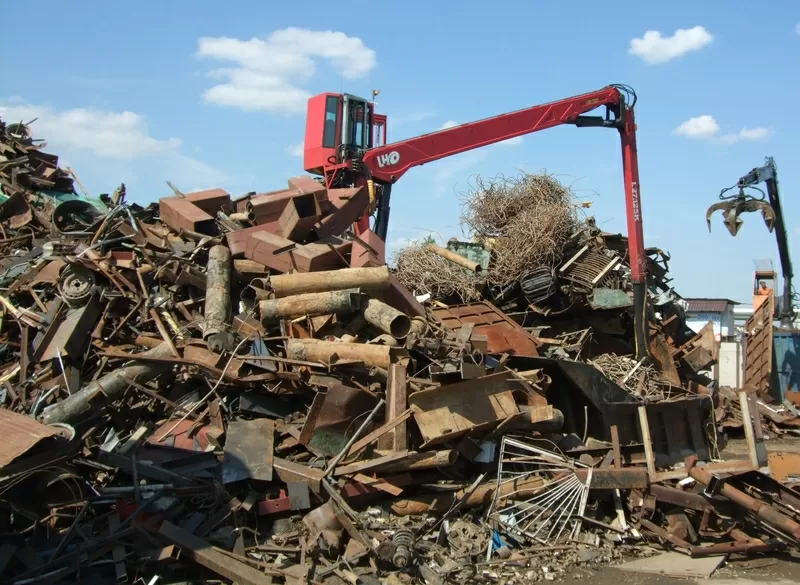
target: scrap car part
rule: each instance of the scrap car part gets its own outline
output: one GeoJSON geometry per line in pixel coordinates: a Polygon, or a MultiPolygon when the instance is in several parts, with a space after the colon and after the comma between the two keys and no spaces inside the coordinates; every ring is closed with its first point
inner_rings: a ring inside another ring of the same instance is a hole
{"type": "Polygon", "coordinates": [[[79,307],[86,304],[92,293],[92,290],[96,283],[94,273],[90,270],[78,264],[66,264],[60,272],[58,282],[58,291],[66,303],[72,307],[79,307]]]}

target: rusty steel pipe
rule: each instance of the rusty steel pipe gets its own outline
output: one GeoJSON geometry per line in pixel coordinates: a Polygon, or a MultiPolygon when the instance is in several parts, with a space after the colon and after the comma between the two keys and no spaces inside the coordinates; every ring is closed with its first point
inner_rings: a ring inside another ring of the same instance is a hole
{"type": "Polygon", "coordinates": [[[329,365],[335,364],[339,360],[347,360],[360,361],[369,367],[377,367],[388,370],[391,360],[391,347],[382,345],[355,343],[343,343],[323,341],[312,339],[290,339],[287,343],[287,357],[291,359],[323,363],[329,365]]]}
{"type": "Polygon", "coordinates": [[[255,213],[251,210],[252,211],[232,213],[227,218],[234,221],[249,222],[255,222],[256,216],[255,218],[255,213]]]}
{"type": "Polygon", "coordinates": [[[480,273],[482,269],[481,265],[466,258],[448,249],[437,246],[433,244],[429,244],[428,249],[445,259],[463,268],[475,273],[480,273]]]}
{"type": "Polygon", "coordinates": [[[363,314],[366,321],[375,327],[397,339],[402,339],[407,336],[411,328],[411,319],[405,314],[385,303],[376,299],[369,299],[366,304],[363,314]]]}
{"type": "MultiPolygon", "coordinates": [[[[98,380],[91,382],[65,399],[48,407],[43,411],[42,420],[45,424],[74,422],[96,407],[96,402],[100,402],[101,396],[111,402],[130,386],[129,381],[133,380],[141,384],[154,378],[159,374],[171,368],[173,364],[167,361],[136,361],[137,355],[133,354],[131,361],[107,374],[98,380]]],[[[138,355],[142,357],[163,358],[174,357],[168,343],[163,343],[138,355]]]]}
{"type": "Polygon", "coordinates": [[[361,295],[359,289],[350,289],[348,290],[302,294],[276,299],[268,299],[259,301],[259,310],[262,323],[283,319],[304,316],[316,316],[332,314],[343,315],[355,312],[360,308],[361,295]]]}
{"type": "Polygon", "coordinates": [[[203,337],[210,351],[232,350],[234,344],[232,335],[228,330],[231,308],[230,282],[232,262],[232,255],[230,249],[222,245],[216,245],[209,249],[207,267],[207,279],[205,301],[203,337]]]}
{"type": "Polygon", "coordinates": [[[378,267],[356,268],[347,268],[338,270],[274,275],[270,277],[270,286],[276,298],[284,297],[299,294],[317,292],[326,292],[356,288],[369,292],[378,292],[387,290],[390,286],[390,274],[387,265],[378,267]]]}
{"type": "MultiPolygon", "coordinates": [[[[796,540],[800,541],[800,524],[788,516],[775,509],[768,504],[753,497],[727,483],[723,483],[717,493],[723,496],[753,513],[765,522],[792,536],[796,540]]],[[[706,486],[714,481],[712,474],[702,467],[692,466],[689,470],[689,476],[706,486]]]]}

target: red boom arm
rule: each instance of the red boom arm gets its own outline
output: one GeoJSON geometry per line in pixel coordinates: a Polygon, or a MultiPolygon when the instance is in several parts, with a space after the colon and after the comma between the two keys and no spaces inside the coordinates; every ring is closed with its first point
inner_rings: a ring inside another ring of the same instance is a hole
{"type": "Polygon", "coordinates": [[[609,86],[600,90],[438,131],[368,150],[363,154],[363,162],[373,180],[384,183],[394,183],[412,167],[516,137],[564,124],[573,124],[579,126],[604,126],[618,129],[621,137],[629,250],[634,292],[637,355],[647,354],[646,323],[646,258],[644,249],[636,140],[636,127],[632,104],[626,104],[623,94],[617,86],[609,86]],[[587,112],[606,105],[616,116],[613,120],[596,116],[583,116],[587,112]]]}

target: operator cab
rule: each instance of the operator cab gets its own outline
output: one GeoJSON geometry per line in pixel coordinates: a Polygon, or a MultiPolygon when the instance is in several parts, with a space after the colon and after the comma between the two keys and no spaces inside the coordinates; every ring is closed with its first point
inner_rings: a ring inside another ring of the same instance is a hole
{"type": "Polygon", "coordinates": [[[304,150],[304,168],[307,173],[323,175],[323,167],[355,158],[360,158],[361,151],[386,144],[386,115],[374,114],[374,102],[349,94],[324,93],[312,97],[308,100],[304,150]]]}

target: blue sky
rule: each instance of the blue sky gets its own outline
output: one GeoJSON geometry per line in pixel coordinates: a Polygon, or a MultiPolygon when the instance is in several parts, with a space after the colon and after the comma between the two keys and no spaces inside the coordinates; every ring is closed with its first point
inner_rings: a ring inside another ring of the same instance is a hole
{"type": "MultiPolygon", "coordinates": [[[[633,3],[600,9],[596,3],[506,2],[488,5],[483,2],[340,2],[333,11],[330,3],[140,1],[135,5],[87,0],[65,9],[63,3],[46,0],[4,5],[5,26],[0,45],[5,59],[0,84],[0,116],[17,120],[38,117],[34,134],[48,139],[49,149],[73,167],[91,193],[109,192],[125,181],[130,198],[143,204],[169,194],[167,179],[186,191],[221,186],[236,194],[282,188],[288,178],[302,173],[302,159],[294,155],[303,138],[306,95],[343,90],[365,96],[379,87],[378,110],[389,115],[390,141],[596,89],[611,83],[627,83],[638,92],[639,156],[646,245],[668,250],[676,287],[683,296],[726,296],[749,303],[754,258],[777,258],[774,235],[768,233],[759,215],[750,214],[737,238],[729,237],[718,216],[709,235],[703,216],[719,191],[771,155],[777,161],[793,255],[800,266],[800,168],[797,145],[800,123],[793,113],[800,95],[800,5],[792,1],[769,2],[767,17],[754,1],[633,3]]],[[[389,241],[391,249],[431,231],[438,237],[460,236],[458,194],[468,188],[471,176],[546,169],[574,186],[579,197],[593,201],[591,212],[605,230],[626,232],[618,136],[606,130],[565,127],[530,135],[521,140],[467,153],[410,171],[394,188],[389,241]]]]}

